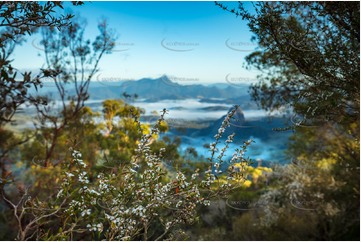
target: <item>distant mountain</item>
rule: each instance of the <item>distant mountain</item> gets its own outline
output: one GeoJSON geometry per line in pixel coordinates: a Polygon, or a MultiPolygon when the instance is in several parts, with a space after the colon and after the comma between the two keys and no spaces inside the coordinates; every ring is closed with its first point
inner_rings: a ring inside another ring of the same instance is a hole
{"type": "Polygon", "coordinates": [[[166,76],[163,76],[157,79],[153,79],[145,78],[138,81],[130,81],[123,83],[122,87],[124,91],[131,94],[135,93],[141,98],[145,98],[151,101],[155,101],[167,99],[176,99],[199,98],[230,98],[240,96],[240,92],[239,89],[230,86],[227,88],[223,89],[212,86],[196,85],[181,85],[177,83],[173,82],[166,76]]]}
{"type": "MultiPolygon", "coordinates": [[[[214,102],[225,103],[229,103],[233,104],[241,100],[246,102],[248,87],[245,85],[241,87],[223,83],[219,83],[206,85],[181,85],[175,82],[173,82],[166,76],[162,76],[159,78],[153,79],[149,78],[145,78],[138,80],[111,82],[106,82],[92,81],[89,86],[88,92],[89,90],[90,99],[95,100],[122,98],[124,93],[132,95],[137,94],[138,98],[151,102],[168,99],[176,100],[193,98],[197,98],[214,102]]],[[[49,83],[39,90],[39,94],[44,95],[44,94],[52,96],[55,100],[59,98],[56,88],[53,84],[49,83]]],[[[75,91],[71,84],[67,84],[67,93],[70,95],[75,95],[75,91]]],[[[35,89],[30,91],[35,94],[35,89]]]]}
{"type": "Polygon", "coordinates": [[[156,101],[168,99],[173,99],[202,98],[222,98],[224,99],[240,97],[245,91],[242,89],[230,86],[220,88],[216,86],[194,85],[181,85],[171,81],[167,76],[163,76],[157,79],[145,78],[135,81],[126,81],[121,83],[121,85],[113,86],[99,86],[93,87],[91,84],[89,88],[90,99],[99,99],[120,98],[124,92],[131,95],[137,94],[140,99],[145,99],[148,101],[156,101]]]}

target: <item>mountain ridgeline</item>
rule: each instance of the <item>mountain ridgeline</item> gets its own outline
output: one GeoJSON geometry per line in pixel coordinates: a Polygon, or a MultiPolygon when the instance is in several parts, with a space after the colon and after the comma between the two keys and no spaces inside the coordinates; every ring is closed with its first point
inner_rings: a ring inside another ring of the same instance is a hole
{"type": "Polygon", "coordinates": [[[232,86],[231,84],[219,86],[215,85],[210,85],[208,86],[196,84],[188,85],[181,85],[175,82],[172,82],[167,76],[163,76],[157,79],[145,78],[135,81],[126,81],[119,83],[116,85],[110,83],[104,82],[103,85],[90,85],[89,89],[90,99],[97,100],[101,100],[115,98],[120,98],[124,92],[130,95],[136,94],[140,98],[148,101],[155,102],[155,101],[169,99],[176,100],[192,98],[203,98],[207,99],[212,98],[221,98],[226,99],[239,97],[247,94],[248,85],[236,86],[232,86]]]}

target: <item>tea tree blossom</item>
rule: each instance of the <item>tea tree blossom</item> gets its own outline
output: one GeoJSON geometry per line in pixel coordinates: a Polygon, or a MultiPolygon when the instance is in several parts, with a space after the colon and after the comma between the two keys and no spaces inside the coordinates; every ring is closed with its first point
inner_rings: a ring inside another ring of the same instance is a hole
{"type": "MultiPolygon", "coordinates": [[[[141,238],[145,240],[153,239],[160,240],[170,236],[173,229],[180,225],[193,223],[197,217],[197,207],[210,205],[212,198],[226,194],[237,184],[229,182],[226,187],[218,182],[218,176],[226,176],[227,180],[235,177],[236,170],[226,175],[222,175],[221,167],[225,153],[236,134],[229,135],[216,160],[217,147],[225,130],[230,124],[230,120],[235,112],[235,108],[226,117],[216,135],[216,141],[210,145],[211,155],[209,168],[203,172],[198,169],[189,178],[180,170],[176,170],[174,176],[170,176],[170,172],[164,168],[162,154],[167,151],[162,147],[158,154],[153,152],[150,147],[153,140],[159,132],[159,128],[162,123],[167,110],[163,110],[159,119],[148,133],[143,130],[138,119],[134,120],[142,135],[133,158],[130,163],[102,173],[92,176],[79,151],[71,150],[72,160],[64,165],[64,169],[61,186],[57,192],[56,201],[68,201],[61,204],[61,208],[65,212],[60,215],[63,222],[61,226],[62,231],[52,237],[56,239],[64,238],[69,239],[76,233],[94,233],[108,240],[132,240],[141,238]],[[162,225],[162,231],[157,235],[150,231],[154,228],[162,225]],[[204,178],[200,178],[200,174],[205,174],[204,178]],[[217,189],[212,185],[218,184],[217,189]]],[[[243,155],[251,141],[246,141],[243,146],[236,150],[231,162],[244,161],[243,155]]]]}

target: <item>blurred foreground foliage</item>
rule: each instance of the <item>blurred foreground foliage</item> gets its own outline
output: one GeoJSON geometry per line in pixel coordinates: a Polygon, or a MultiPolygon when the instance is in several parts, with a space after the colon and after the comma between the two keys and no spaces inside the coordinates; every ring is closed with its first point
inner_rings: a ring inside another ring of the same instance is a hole
{"type": "Polygon", "coordinates": [[[241,2],[238,9],[230,9],[224,3],[215,4],[247,21],[249,27],[254,34],[253,40],[260,48],[246,57],[247,68],[255,68],[261,71],[258,82],[251,87],[251,95],[261,108],[269,111],[282,110],[289,115],[291,126],[279,130],[294,132],[289,142],[288,155],[291,161],[289,165],[275,167],[270,178],[269,185],[253,205],[256,209],[247,212],[243,211],[243,216],[233,216],[233,227],[228,227],[225,236],[211,238],[226,239],[229,234],[234,235],[229,239],[244,240],[359,240],[360,212],[359,192],[360,172],[360,122],[359,118],[360,102],[360,33],[359,2],[258,2],[253,4],[253,8],[248,8],[241,2]]]}

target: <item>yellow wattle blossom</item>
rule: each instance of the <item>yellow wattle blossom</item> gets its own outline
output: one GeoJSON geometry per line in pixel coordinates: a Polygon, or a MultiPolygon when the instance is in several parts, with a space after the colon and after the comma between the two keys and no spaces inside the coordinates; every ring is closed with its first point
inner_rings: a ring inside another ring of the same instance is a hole
{"type": "Polygon", "coordinates": [[[270,172],[269,173],[273,171],[272,168],[264,167],[258,167],[258,169],[260,169],[266,172],[270,172]]]}
{"type": "Polygon", "coordinates": [[[245,181],[244,185],[242,185],[242,187],[247,188],[251,186],[252,184],[256,184],[259,178],[265,178],[267,175],[268,174],[272,172],[272,169],[267,167],[254,167],[250,166],[246,163],[242,162],[243,163],[238,163],[234,164],[234,167],[240,171],[238,172],[240,172],[244,171],[246,176],[247,178],[248,176],[248,180],[245,181]],[[252,180],[253,182],[250,181],[252,180]]]}
{"type": "Polygon", "coordinates": [[[249,188],[252,184],[253,183],[249,180],[248,180],[244,181],[244,183],[242,185],[243,188],[249,188]]]}
{"type": "Polygon", "coordinates": [[[316,164],[318,168],[325,170],[330,170],[332,167],[336,162],[336,160],[332,158],[324,158],[320,160],[316,162],[316,164]]]}

